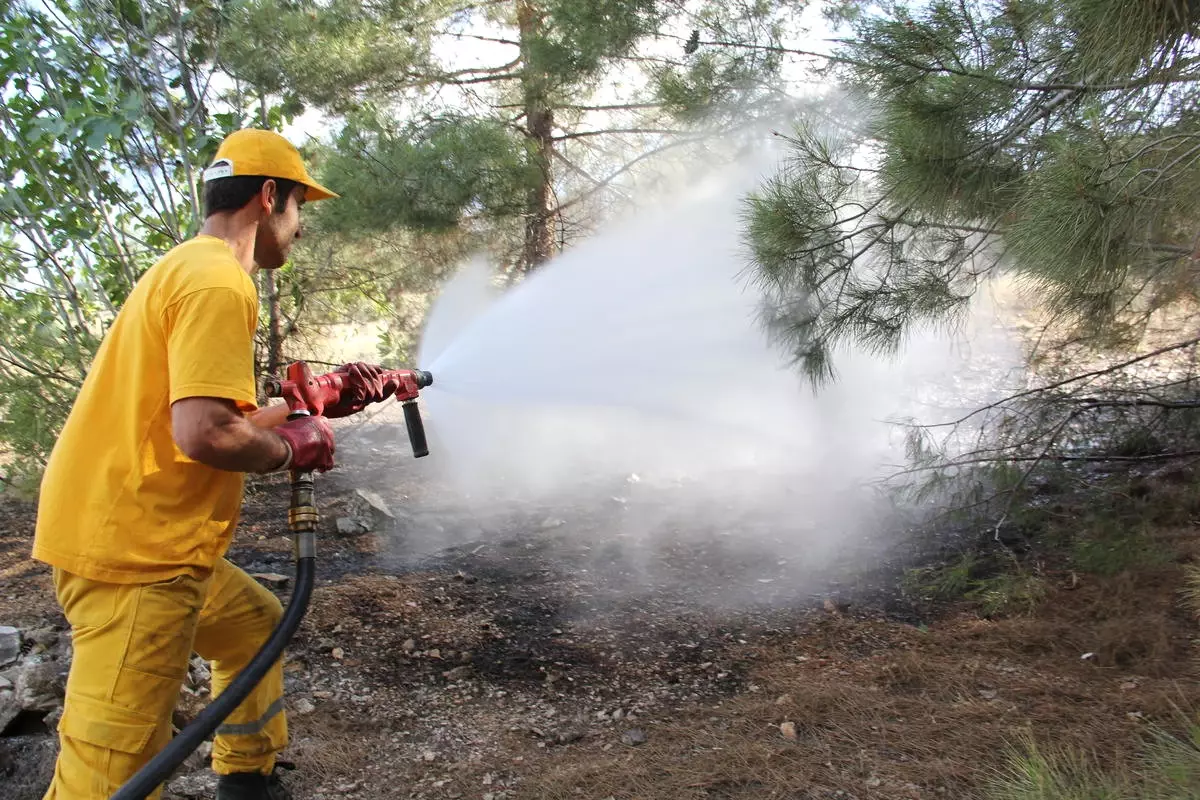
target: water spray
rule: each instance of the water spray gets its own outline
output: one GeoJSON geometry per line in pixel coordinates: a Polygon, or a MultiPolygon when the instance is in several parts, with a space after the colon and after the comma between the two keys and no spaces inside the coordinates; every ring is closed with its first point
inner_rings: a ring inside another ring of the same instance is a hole
{"type": "MultiPolygon", "coordinates": [[[[153,792],[245,699],[279,658],[299,627],[310,601],[315,575],[315,538],[319,515],[316,505],[313,473],[291,470],[290,474],[291,500],[288,513],[289,529],[293,535],[296,576],[292,595],[279,623],[247,666],[203,712],[113,795],[113,800],[142,800],[153,792]]],[[[346,375],[335,372],[314,377],[306,362],[294,362],[287,368],[286,379],[267,378],[263,385],[266,396],[283,398],[289,409],[288,419],[320,414],[340,401],[347,388],[346,375]]],[[[414,456],[419,458],[429,454],[423,423],[417,402],[420,389],[433,385],[432,375],[424,370],[397,369],[384,371],[381,377],[386,397],[394,396],[403,405],[406,424],[414,456]]]]}

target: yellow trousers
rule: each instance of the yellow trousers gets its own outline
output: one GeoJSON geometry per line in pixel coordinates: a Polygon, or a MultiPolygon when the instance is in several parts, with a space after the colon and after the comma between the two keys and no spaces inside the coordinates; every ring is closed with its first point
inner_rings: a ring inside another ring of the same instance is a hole
{"type": "MultiPolygon", "coordinates": [[[[74,654],[67,685],[64,712],[59,724],[60,751],[47,800],[106,799],[171,740],[171,721],[193,649],[211,663],[214,696],[218,696],[260,648],[283,613],[278,598],[240,569],[222,559],[207,578],[200,580],[187,576],[151,584],[116,584],[96,582],[55,569],[54,581],[58,599],[72,628],[74,654]]],[[[276,753],[288,743],[284,712],[282,663],[277,662],[247,699],[219,727],[213,749],[213,769],[219,774],[272,771],[276,753]]]]}

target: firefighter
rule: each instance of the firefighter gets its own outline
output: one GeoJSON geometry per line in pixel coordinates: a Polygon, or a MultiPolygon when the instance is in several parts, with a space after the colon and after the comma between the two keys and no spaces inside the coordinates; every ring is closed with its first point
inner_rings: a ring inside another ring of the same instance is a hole
{"type": "MultiPolygon", "coordinates": [[[[253,273],[282,266],[301,231],[300,214],[304,203],[338,196],[311,179],[296,148],[276,133],[246,128],[227,136],[203,177],[204,225],[197,236],[171,249],[138,280],[100,346],[47,465],[41,489],[33,557],[52,566],[56,596],[72,629],[74,653],[59,730],[60,750],[47,798],[78,800],[108,798],[171,739],[172,715],[193,649],[212,664],[213,696],[218,695],[254,656],[282,615],[281,605],[274,595],[224,557],[239,517],[245,473],[267,473],[289,469],[325,471],[333,466],[334,436],[324,417],[286,421],[286,405],[257,409],[253,354],[259,306],[253,273]]],[[[282,665],[279,661],[217,731],[212,754],[219,800],[288,797],[274,770],[276,754],[287,744],[282,665]]],[[[347,416],[384,397],[379,367],[356,363],[341,368],[353,390],[327,416],[347,416]]]]}

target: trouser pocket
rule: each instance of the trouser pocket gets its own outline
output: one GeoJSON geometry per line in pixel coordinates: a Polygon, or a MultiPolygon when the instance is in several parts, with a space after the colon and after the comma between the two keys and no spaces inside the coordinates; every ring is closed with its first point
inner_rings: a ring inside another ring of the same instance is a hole
{"type": "MultiPolygon", "coordinates": [[[[147,714],[115,704],[77,695],[68,695],[63,715],[59,725],[60,750],[55,767],[54,778],[45,796],[46,800],[107,800],[143,766],[165,743],[170,731],[168,726],[147,714]]],[[[158,797],[160,789],[149,795],[152,800],[158,797]]]]}
{"type": "Polygon", "coordinates": [[[159,725],[159,721],[152,716],[112,704],[79,697],[69,697],[59,724],[60,734],[99,748],[109,749],[129,754],[137,754],[145,751],[159,725]]]}

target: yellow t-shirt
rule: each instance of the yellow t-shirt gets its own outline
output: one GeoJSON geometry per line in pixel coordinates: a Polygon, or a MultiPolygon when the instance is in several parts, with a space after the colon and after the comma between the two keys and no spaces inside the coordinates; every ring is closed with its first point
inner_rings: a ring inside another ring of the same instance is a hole
{"type": "Polygon", "coordinates": [[[34,558],[91,580],[121,583],[153,582],[188,573],[200,577],[226,552],[238,519],[243,494],[243,474],[213,468],[186,457],[173,440],[170,404],[184,397],[207,396],[234,400],[244,413],[256,409],[253,345],[259,304],[254,284],[222,239],[202,235],[173,248],[138,281],[103,341],[51,455],[42,483],[33,554],[34,558]]]}

